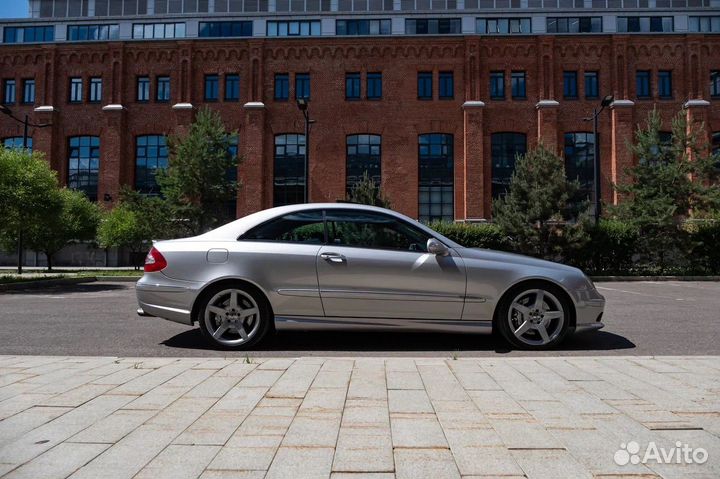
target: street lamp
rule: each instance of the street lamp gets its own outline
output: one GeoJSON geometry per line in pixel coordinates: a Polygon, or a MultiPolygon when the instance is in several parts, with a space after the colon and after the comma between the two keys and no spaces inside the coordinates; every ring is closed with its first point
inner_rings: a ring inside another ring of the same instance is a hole
{"type": "MultiPolygon", "coordinates": [[[[15,117],[12,111],[4,105],[0,105],[0,113],[8,116],[14,120],[24,125],[23,136],[23,148],[28,149],[28,128],[31,126],[37,128],[42,128],[52,126],[52,124],[37,124],[29,122],[29,118],[26,113],[23,120],[18,119],[20,118],[15,117]]],[[[17,274],[22,274],[22,263],[23,241],[23,231],[21,226],[18,232],[18,238],[17,257],[18,259],[17,274]]]]}
{"type": "Polygon", "coordinates": [[[305,139],[304,162],[304,168],[305,186],[303,196],[303,203],[309,203],[309,149],[310,141],[309,143],[310,125],[316,122],[313,120],[309,119],[308,100],[302,97],[297,99],[297,106],[303,115],[304,119],[304,135],[305,139]]]}
{"type": "Polygon", "coordinates": [[[594,212],[594,221],[597,226],[601,215],[601,175],[600,152],[598,134],[598,118],[604,109],[612,104],[614,100],[614,95],[607,95],[602,100],[599,108],[594,108],[592,116],[583,118],[584,121],[593,121],[594,165],[593,163],[594,179],[594,190],[593,194],[594,212]]]}

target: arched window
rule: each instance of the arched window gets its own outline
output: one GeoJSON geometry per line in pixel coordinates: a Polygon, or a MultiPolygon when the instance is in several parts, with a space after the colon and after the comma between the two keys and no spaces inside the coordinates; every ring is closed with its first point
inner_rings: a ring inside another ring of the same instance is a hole
{"type": "Polygon", "coordinates": [[[595,142],[593,133],[577,132],[573,132],[564,134],[564,150],[566,177],[571,181],[577,180],[580,184],[580,188],[573,200],[578,201],[590,200],[594,189],[594,164],[595,142]]]}
{"type": "Polygon", "coordinates": [[[368,176],[378,185],[381,181],[381,135],[360,134],[358,135],[348,135],[346,141],[346,190],[349,193],[353,186],[363,179],[363,175],[367,172],[368,176]]]}
{"type": "MultiPolygon", "coordinates": [[[[23,148],[23,136],[17,137],[10,137],[3,139],[3,144],[5,148],[10,149],[19,149],[23,148]]],[[[27,137],[27,146],[28,150],[32,151],[33,144],[32,137],[27,137]]]]}
{"type": "Polygon", "coordinates": [[[449,134],[433,133],[419,136],[418,146],[419,154],[419,219],[426,222],[435,220],[454,221],[454,178],[453,174],[454,168],[453,135],[449,134]]]}
{"type": "Polygon", "coordinates": [[[304,134],[281,134],[275,136],[273,195],[273,202],[274,206],[303,203],[304,199],[304,191],[306,182],[305,175],[304,158],[306,145],[304,134]]]}
{"type": "Polygon", "coordinates": [[[491,138],[492,185],[492,191],[493,199],[508,194],[510,181],[515,168],[515,164],[517,155],[524,155],[527,149],[526,142],[526,135],[522,133],[506,132],[502,133],[492,133],[491,138]]]}
{"type": "Polygon", "coordinates": [[[165,169],[168,165],[168,152],[165,135],[148,135],[146,136],[138,136],[136,139],[136,158],[135,181],[135,189],[143,194],[152,195],[160,195],[160,190],[156,180],[156,173],[158,169],[165,169]]]}
{"type": "Polygon", "coordinates": [[[91,201],[97,201],[98,185],[98,178],[100,158],[100,138],[96,136],[78,136],[69,138],[68,163],[68,187],[72,189],[83,191],[91,201]]]}

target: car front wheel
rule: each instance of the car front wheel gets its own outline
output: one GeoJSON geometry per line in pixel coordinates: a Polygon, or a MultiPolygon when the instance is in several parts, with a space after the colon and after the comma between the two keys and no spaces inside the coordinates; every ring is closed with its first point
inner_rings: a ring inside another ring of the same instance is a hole
{"type": "Polygon", "coordinates": [[[248,349],[259,342],[268,331],[271,319],[269,309],[263,299],[255,292],[245,288],[233,285],[222,285],[208,291],[204,296],[204,300],[199,310],[198,320],[203,336],[214,346],[230,349],[248,349]]]}

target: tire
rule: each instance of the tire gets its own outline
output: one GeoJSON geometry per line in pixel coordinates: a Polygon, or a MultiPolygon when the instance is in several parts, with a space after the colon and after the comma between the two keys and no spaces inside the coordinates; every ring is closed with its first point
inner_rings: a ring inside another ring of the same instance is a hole
{"type": "Polygon", "coordinates": [[[554,284],[543,281],[530,281],[512,288],[503,296],[496,311],[495,320],[495,327],[502,337],[516,349],[541,350],[551,349],[559,345],[565,338],[571,329],[574,310],[569,298],[563,290],[554,284]]]}
{"type": "Polygon", "coordinates": [[[202,333],[207,342],[216,348],[238,350],[248,350],[261,341],[271,328],[272,314],[266,299],[258,291],[245,285],[230,283],[224,283],[208,289],[203,295],[198,309],[197,318],[202,333]]]}

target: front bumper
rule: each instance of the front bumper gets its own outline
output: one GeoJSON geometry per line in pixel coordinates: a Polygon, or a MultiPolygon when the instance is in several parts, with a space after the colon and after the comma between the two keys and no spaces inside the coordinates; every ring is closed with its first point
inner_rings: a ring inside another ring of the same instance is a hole
{"type": "Polygon", "coordinates": [[[602,317],[604,311],[605,299],[601,297],[599,298],[595,298],[584,301],[582,305],[577,305],[576,310],[576,324],[575,331],[597,330],[603,328],[602,317]]]}
{"type": "Polygon", "coordinates": [[[146,273],[136,284],[136,294],[139,308],[145,316],[153,316],[188,325],[193,325],[191,312],[194,302],[200,289],[201,283],[173,280],[160,273],[146,273]]]}

